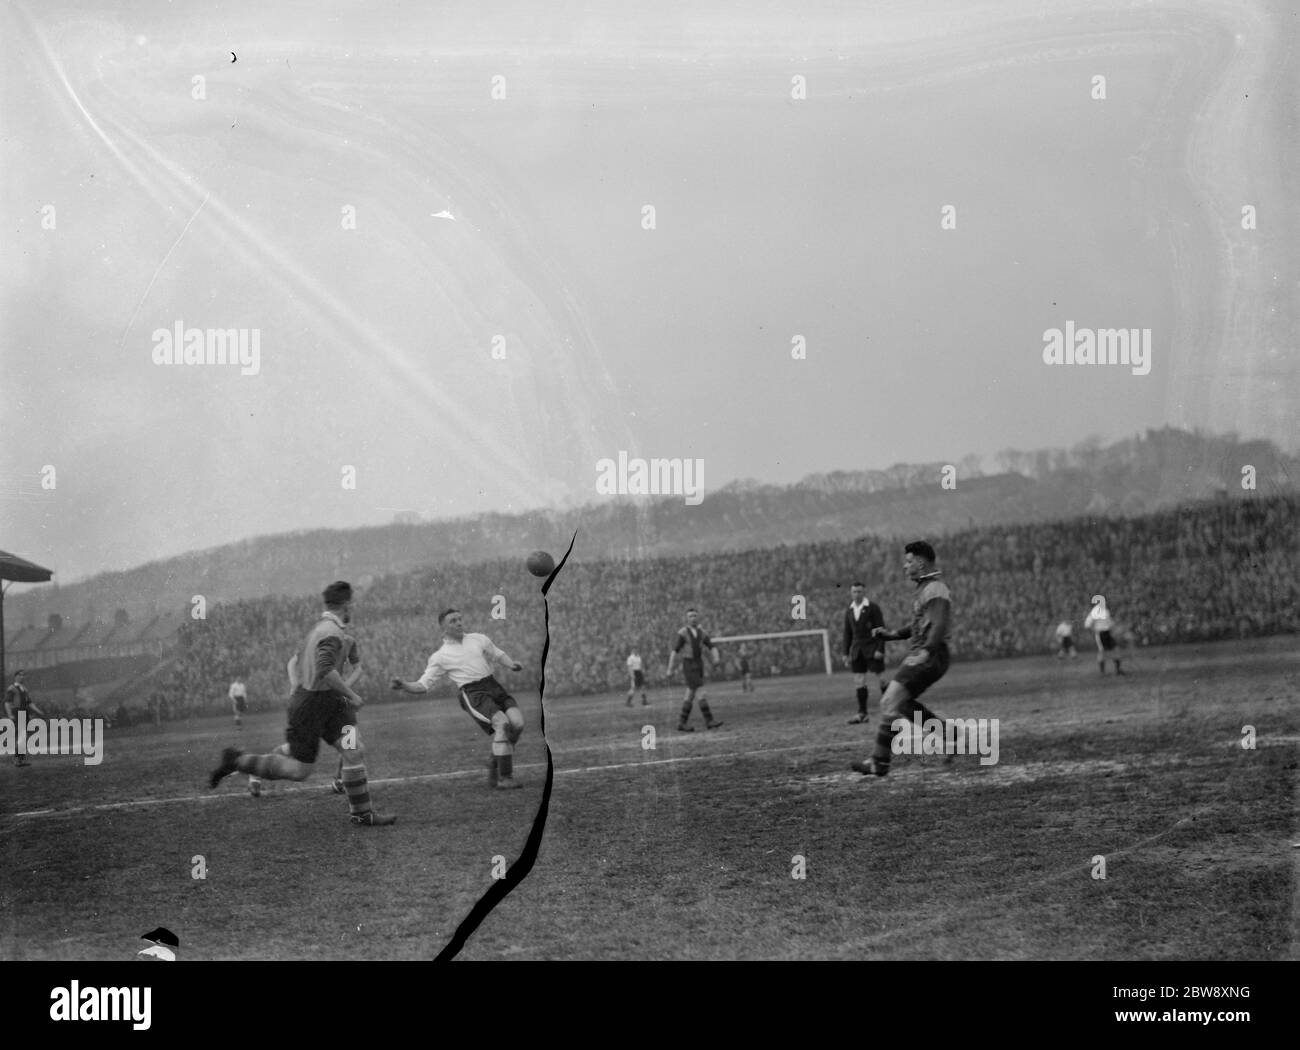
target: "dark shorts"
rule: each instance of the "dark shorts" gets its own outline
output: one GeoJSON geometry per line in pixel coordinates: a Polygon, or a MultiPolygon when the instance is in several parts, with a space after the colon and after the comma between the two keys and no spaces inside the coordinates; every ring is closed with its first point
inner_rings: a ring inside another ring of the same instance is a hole
{"type": "Polygon", "coordinates": [[[1072,636],[1066,636],[1060,639],[1060,649],[1063,651],[1070,651],[1074,649],[1074,644],[1072,636]]]}
{"type": "Polygon", "coordinates": [[[234,700],[234,709],[237,714],[245,713],[247,709],[246,697],[236,697],[234,700]]]}
{"type": "Polygon", "coordinates": [[[705,683],[702,660],[683,659],[682,665],[685,683],[689,689],[696,689],[702,687],[705,683]]]}
{"type": "Polygon", "coordinates": [[[949,666],[949,651],[946,645],[941,645],[931,652],[930,658],[921,664],[910,665],[905,662],[899,668],[892,679],[908,690],[910,697],[914,699],[918,697],[939,680],[946,672],[949,666]]]}
{"type": "Polygon", "coordinates": [[[645,686],[644,672],[641,670],[635,670],[632,672],[633,684],[633,688],[641,688],[645,686]]]}
{"type": "Polygon", "coordinates": [[[494,732],[492,724],[492,715],[497,711],[505,712],[518,706],[516,701],[500,684],[494,677],[490,676],[460,687],[460,702],[462,707],[474,720],[484,732],[490,735],[494,732]]]}
{"type": "Polygon", "coordinates": [[[855,644],[850,651],[850,667],[853,673],[858,674],[868,673],[881,674],[884,670],[884,663],[883,654],[876,652],[865,652],[855,644]]]}
{"type": "Polygon", "coordinates": [[[316,762],[321,738],[332,746],[337,746],[345,727],[355,724],[355,713],[346,696],[333,691],[309,692],[300,686],[295,688],[290,700],[286,735],[291,757],[300,762],[310,764],[316,762]]]}
{"type": "Polygon", "coordinates": [[[1110,631],[1100,631],[1097,636],[1100,645],[1103,651],[1110,651],[1117,647],[1110,631]]]}
{"type": "Polygon", "coordinates": [[[739,670],[742,675],[746,675],[750,673],[750,667],[747,659],[741,659],[739,662],[739,670]]]}

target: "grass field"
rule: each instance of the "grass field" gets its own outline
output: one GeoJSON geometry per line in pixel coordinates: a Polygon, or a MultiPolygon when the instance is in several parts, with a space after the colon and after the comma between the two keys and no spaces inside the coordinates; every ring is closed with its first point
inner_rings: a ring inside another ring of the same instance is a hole
{"type": "MultiPolygon", "coordinates": [[[[477,959],[1300,959],[1296,904],[1300,662],[1294,636],[1253,642],[1141,650],[1127,663],[1128,677],[1100,676],[1090,658],[1063,665],[1050,658],[957,664],[928,697],[941,716],[999,718],[1000,762],[988,767],[969,757],[947,770],[939,757],[899,757],[887,780],[863,779],[847,767],[868,750],[871,730],[845,724],[854,707],[848,675],[761,680],[754,695],[727,684],[710,689],[720,731],[676,734],[679,689],[653,691],[651,707],[628,710],[621,695],[547,700],[548,730],[557,770],[545,838],[534,871],[483,923],[459,957],[477,959]],[[1247,723],[1259,734],[1255,750],[1239,746],[1247,723]],[[645,725],[656,728],[655,750],[642,747],[645,725]],[[795,855],[805,858],[806,878],[792,878],[795,855]],[[1106,879],[1092,878],[1097,855],[1105,857],[1106,879]]],[[[540,801],[545,773],[537,697],[519,692],[528,726],[516,757],[522,792],[490,792],[486,785],[487,740],[449,698],[365,708],[362,719],[377,806],[400,815],[393,829],[354,829],[328,785],[333,753],[323,750],[317,776],[253,800],[237,776],[210,793],[204,777],[227,742],[266,750],[281,738],[282,714],[255,716],[238,734],[226,719],[110,732],[102,765],[90,768],[75,757],[36,757],[26,769],[0,764],[0,959],[129,959],[145,931],[161,924],[180,936],[182,959],[420,959],[434,956],[491,881],[495,856],[516,859],[540,801]],[[192,877],[201,856],[206,878],[192,877]]]]}

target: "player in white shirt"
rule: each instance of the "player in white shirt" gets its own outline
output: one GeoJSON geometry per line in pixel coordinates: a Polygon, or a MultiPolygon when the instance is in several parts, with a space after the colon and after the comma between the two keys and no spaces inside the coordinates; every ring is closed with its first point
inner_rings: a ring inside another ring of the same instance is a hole
{"type": "MultiPolygon", "coordinates": [[[[1116,645],[1112,632],[1113,623],[1103,596],[1097,594],[1094,598],[1094,603],[1084,622],[1084,630],[1094,630],[1098,651],[1099,671],[1104,675],[1106,654],[1114,652],[1116,645]]],[[[1117,675],[1124,675],[1119,657],[1112,656],[1117,675]]]]}
{"type": "Polygon", "coordinates": [[[231,701],[234,714],[235,723],[237,728],[242,728],[242,715],[247,711],[247,698],[245,685],[242,680],[237,679],[231,682],[228,692],[228,696],[231,701]]]}
{"type": "Polygon", "coordinates": [[[513,750],[524,728],[523,716],[514,698],[502,687],[492,674],[493,665],[498,664],[514,671],[522,671],[522,665],[497,647],[486,635],[464,632],[461,612],[453,608],[441,612],[437,620],[443,633],[443,644],[430,657],[424,673],[416,681],[407,682],[396,676],[391,681],[391,689],[411,693],[427,693],[440,679],[449,678],[458,688],[461,706],[484,732],[492,736],[492,756],[488,764],[490,786],[500,789],[514,789],[522,786],[513,778],[513,750]]]}
{"type": "Polygon", "coordinates": [[[1077,659],[1078,653],[1074,643],[1072,622],[1064,619],[1056,628],[1055,633],[1058,643],[1057,659],[1064,659],[1067,655],[1072,659],[1077,659]]]}
{"type": "Polygon", "coordinates": [[[626,701],[627,706],[633,706],[634,693],[639,689],[642,697],[642,706],[648,706],[648,701],[644,673],[644,661],[637,651],[633,650],[628,657],[626,663],[629,674],[630,686],[626,701]]]}

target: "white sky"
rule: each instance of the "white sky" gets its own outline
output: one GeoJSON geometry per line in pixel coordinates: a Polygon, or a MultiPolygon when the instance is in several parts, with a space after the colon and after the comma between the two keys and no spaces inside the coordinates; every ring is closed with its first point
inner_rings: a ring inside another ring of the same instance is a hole
{"type": "Polygon", "coordinates": [[[593,500],[599,457],[703,457],[709,488],[741,476],[782,483],[811,473],[1074,443],[1091,432],[1111,439],[1167,424],[1237,431],[1295,448],[1296,211],[1295,34],[1284,3],[896,2],[861,12],[830,4],[565,5],[266,2],[142,5],[86,1],[5,6],[0,27],[10,44],[0,80],[0,207],[9,239],[0,258],[0,547],[56,568],[61,581],[267,532],[386,523],[402,508],[433,516],[593,500]],[[1070,320],[1082,328],[1152,328],[1152,373],[1044,366],[1041,334],[1070,320]],[[154,365],[152,333],[176,324],[260,330],[260,370],[154,365]],[[1259,229],[1240,230],[1241,205],[1257,207],[1259,229]],[[957,230],[940,230],[942,205],[957,206],[957,230]],[[1089,98],[1093,75],[1107,76],[1107,100],[1089,98]],[[791,100],[792,75],[807,77],[807,100],[791,100]],[[790,359],[793,335],[807,338],[808,360],[790,359]],[[39,487],[44,465],[57,468],[56,490],[39,487]],[[644,204],[655,205],[657,229],[640,228],[644,204]],[[340,486],[343,465],[357,468],[356,490],[340,486]],[[493,336],[505,335],[506,360],[491,359],[493,336]],[[493,76],[505,77],[506,99],[490,98],[493,76]],[[343,207],[356,208],[356,229],[342,229],[343,207]]]}

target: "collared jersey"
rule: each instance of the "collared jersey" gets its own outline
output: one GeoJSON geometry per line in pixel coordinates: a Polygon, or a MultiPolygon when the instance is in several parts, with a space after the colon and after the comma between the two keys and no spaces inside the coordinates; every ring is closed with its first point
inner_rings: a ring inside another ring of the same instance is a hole
{"type": "Polygon", "coordinates": [[[440,648],[431,655],[425,670],[418,680],[427,690],[442,678],[446,677],[459,687],[491,676],[493,672],[492,662],[509,663],[510,658],[485,635],[478,633],[466,633],[460,642],[445,638],[440,648]]]}
{"type": "Polygon", "coordinates": [[[323,679],[332,670],[338,671],[342,676],[347,654],[354,644],[344,631],[344,625],[337,615],[327,611],[307,635],[297,665],[298,684],[307,691],[327,691],[330,687],[323,685],[323,679]]]}
{"type": "Polygon", "coordinates": [[[627,667],[629,671],[638,671],[643,670],[643,660],[639,655],[633,654],[627,658],[627,667]]]}

